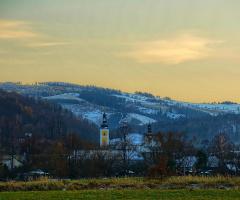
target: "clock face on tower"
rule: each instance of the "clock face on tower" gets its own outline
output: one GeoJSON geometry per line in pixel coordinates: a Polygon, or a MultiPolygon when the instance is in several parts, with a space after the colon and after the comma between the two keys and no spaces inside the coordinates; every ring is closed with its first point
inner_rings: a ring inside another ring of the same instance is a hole
{"type": "Polygon", "coordinates": [[[102,136],[108,136],[108,131],[106,130],[102,130],[102,136]]]}

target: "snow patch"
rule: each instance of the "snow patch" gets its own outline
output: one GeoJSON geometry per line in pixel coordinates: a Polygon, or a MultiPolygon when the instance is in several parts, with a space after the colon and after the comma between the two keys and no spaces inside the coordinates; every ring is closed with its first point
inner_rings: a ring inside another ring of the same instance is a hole
{"type": "Polygon", "coordinates": [[[172,119],[177,119],[181,117],[187,117],[185,115],[181,114],[176,114],[168,112],[166,114],[168,115],[166,116],[172,119]]]}
{"type": "Polygon", "coordinates": [[[151,118],[141,115],[134,113],[130,113],[128,114],[127,115],[126,119],[123,120],[127,120],[125,121],[129,122],[133,119],[136,119],[140,121],[141,123],[138,125],[144,125],[150,123],[148,122],[153,123],[157,122],[157,121],[151,118]]]}
{"type": "Polygon", "coordinates": [[[52,100],[57,99],[65,99],[70,100],[68,99],[73,100],[84,101],[84,100],[79,98],[79,94],[77,93],[65,93],[63,94],[55,95],[53,96],[43,97],[43,99],[48,99],[52,100]]]}

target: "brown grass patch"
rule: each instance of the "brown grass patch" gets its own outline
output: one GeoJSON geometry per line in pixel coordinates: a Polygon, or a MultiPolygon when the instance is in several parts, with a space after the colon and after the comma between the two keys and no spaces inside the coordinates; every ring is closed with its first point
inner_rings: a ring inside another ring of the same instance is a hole
{"type": "Polygon", "coordinates": [[[108,190],[115,189],[119,190],[132,189],[186,189],[190,190],[197,189],[212,189],[227,188],[231,188],[240,189],[240,177],[220,176],[212,177],[196,176],[178,177],[174,176],[167,179],[163,181],[157,180],[150,180],[143,178],[123,178],[101,179],[80,180],[70,181],[57,181],[46,179],[41,179],[37,181],[21,182],[9,181],[5,183],[0,183],[0,192],[11,191],[42,191],[65,190],[80,190],[101,189],[108,190]]]}

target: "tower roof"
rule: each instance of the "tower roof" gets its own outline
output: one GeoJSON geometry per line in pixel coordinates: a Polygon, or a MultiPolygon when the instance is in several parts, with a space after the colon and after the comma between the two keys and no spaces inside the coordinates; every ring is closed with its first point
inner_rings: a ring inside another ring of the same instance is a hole
{"type": "Polygon", "coordinates": [[[105,112],[104,111],[103,118],[107,118],[105,117],[107,116],[105,112]]]}
{"type": "Polygon", "coordinates": [[[148,133],[152,133],[150,121],[149,119],[148,129],[148,133]]]}
{"type": "Polygon", "coordinates": [[[108,128],[107,120],[107,116],[105,112],[104,111],[103,118],[103,123],[101,124],[101,128],[108,128]]]}

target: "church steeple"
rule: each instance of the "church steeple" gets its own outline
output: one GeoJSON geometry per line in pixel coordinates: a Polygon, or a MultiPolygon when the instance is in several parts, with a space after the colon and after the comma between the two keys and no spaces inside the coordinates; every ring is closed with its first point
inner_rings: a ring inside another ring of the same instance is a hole
{"type": "Polygon", "coordinates": [[[147,129],[147,133],[144,134],[145,143],[146,142],[148,142],[152,140],[154,134],[152,132],[150,121],[149,119],[149,123],[147,129]]]}
{"type": "Polygon", "coordinates": [[[148,133],[152,133],[150,121],[149,119],[148,129],[148,133]]]}
{"type": "Polygon", "coordinates": [[[107,120],[107,116],[105,112],[104,111],[103,118],[103,123],[101,124],[101,128],[108,128],[107,120]]]}
{"type": "Polygon", "coordinates": [[[100,146],[105,146],[109,145],[109,130],[107,122],[107,116],[105,112],[104,111],[103,117],[103,121],[100,128],[100,146]]]}

